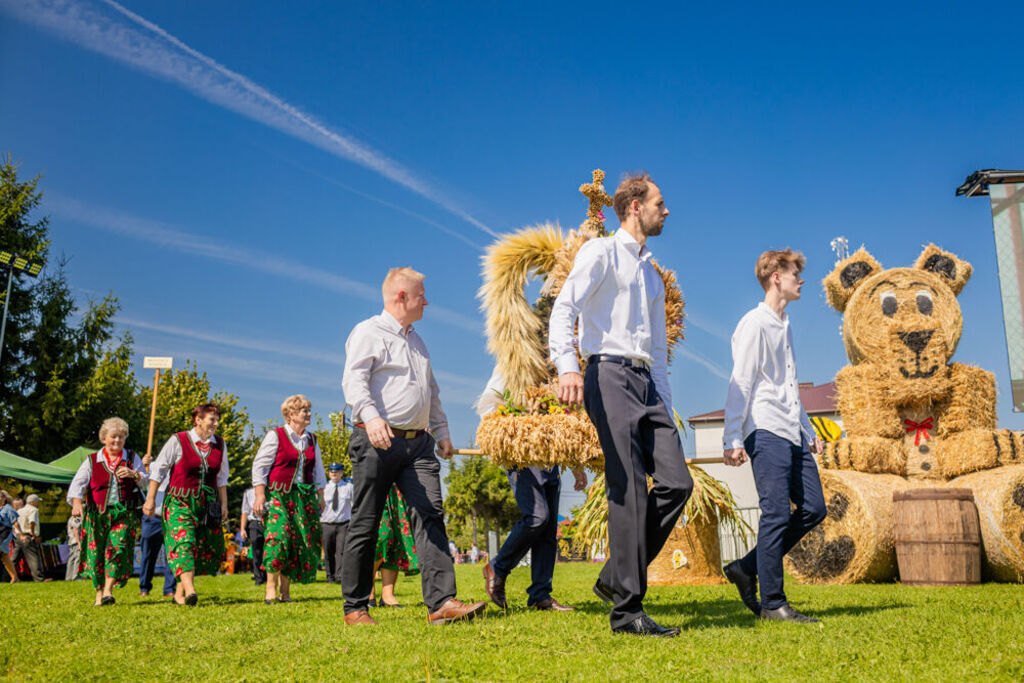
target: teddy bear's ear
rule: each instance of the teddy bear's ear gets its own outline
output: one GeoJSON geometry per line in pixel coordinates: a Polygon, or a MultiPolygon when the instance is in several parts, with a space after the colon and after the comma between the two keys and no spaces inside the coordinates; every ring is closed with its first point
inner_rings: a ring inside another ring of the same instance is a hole
{"type": "Polygon", "coordinates": [[[839,312],[843,312],[852,294],[869,276],[882,270],[881,265],[862,247],[856,252],[836,265],[835,269],[823,280],[823,284],[829,304],[839,312]]]}
{"type": "Polygon", "coordinates": [[[945,251],[933,244],[929,244],[924,250],[914,264],[914,268],[931,272],[939,276],[947,282],[956,296],[960,293],[973,272],[971,264],[960,259],[950,252],[945,251]]]}

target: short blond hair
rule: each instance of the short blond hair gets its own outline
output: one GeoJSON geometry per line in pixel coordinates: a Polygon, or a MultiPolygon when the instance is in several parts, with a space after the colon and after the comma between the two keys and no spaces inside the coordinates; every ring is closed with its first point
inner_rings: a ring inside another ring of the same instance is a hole
{"type": "Polygon", "coordinates": [[[107,434],[111,432],[121,433],[127,439],[129,432],[129,427],[126,421],[119,417],[114,416],[104,420],[99,429],[99,438],[101,442],[105,439],[107,434]]]}
{"type": "Polygon", "coordinates": [[[806,257],[800,252],[794,251],[788,247],[782,250],[772,250],[766,251],[759,256],[755,268],[755,276],[765,291],[769,290],[769,283],[772,274],[794,266],[798,275],[802,272],[806,264],[806,257]]]}
{"type": "Polygon", "coordinates": [[[393,293],[398,281],[405,280],[417,284],[422,284],[424,280],[425,276],[417,271],[409,267],[397,267],[389,270],[382,284],[382,293],[386,301],[389,297],[389,292],[393,293]]]}
{"type": "Polygon", "coordinates": [[[286,421],[292,414],[306,408],[311,408],[311,401],[301,394],[297,394],[286,398],[281,405],[281,412],[286,421]]]}

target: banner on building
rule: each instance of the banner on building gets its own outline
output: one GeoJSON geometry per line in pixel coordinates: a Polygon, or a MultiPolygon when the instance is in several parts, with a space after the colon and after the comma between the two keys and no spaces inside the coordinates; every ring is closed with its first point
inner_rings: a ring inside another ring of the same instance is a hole
{"type": "Polygon", "coordinates": [[[1009,362],[1013,408],[1014,412],[1024,412],[1024,235],[1024,183],[993,184],[989,186],[997,260],[1009,362]]]}

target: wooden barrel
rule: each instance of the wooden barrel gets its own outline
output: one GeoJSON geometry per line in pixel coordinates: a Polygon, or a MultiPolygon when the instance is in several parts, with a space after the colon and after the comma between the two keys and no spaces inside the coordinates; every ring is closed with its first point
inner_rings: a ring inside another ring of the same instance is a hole
{"type": "Polygon", "coordinates": [[[981,582],[981,542],[979,518],[971,489],[943,488],[919,488],[894,492],[894,534],[898,568],[901,582],[908,585],[973,585],[981,582]]]}

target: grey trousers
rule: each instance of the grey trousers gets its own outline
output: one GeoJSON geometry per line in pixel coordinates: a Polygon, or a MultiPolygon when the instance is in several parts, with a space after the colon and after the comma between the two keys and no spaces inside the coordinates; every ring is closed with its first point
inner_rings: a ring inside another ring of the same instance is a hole
{"type": "Polygon", "coordinates": [[[448,550],[449,541],[444,524],[442,495],[439,476],[440,464],[434,453],[434,439],[425,433],[413,439],[394,438],[389,449],[377,449],[370,444],[365,429],[357,426],[351,434],[349,452],[353,473],[353,510],[343,554],[341,575],[345,613],[367,609],[373,582],[373,568],[378,531],[385,502],[392,484],[396,485],[406,501],[420,563],[423,599],[429,611],[435,611],[456,594],[453,560],[448,550]]]}
{"type": "Polygon", "coordinates": [[[341,577],[343,554],[350,522],[342,523],[322,523],[322,537],[326,580],[330,583],[341,583],[341,577]]]}
{"type": "Polygon", "coordinates": [[[604,361],[587,365],[584,381],[585,408],[597,431],[604,455],[608,510],[609,557],[598,579],[611,589],[615,597],[610,618],[612,629],[626,625],[644,613],[642,603],[647,588],[647,567],[662,548],[693,490],[693,481],[686,466],[679,434],[647,370],[604,361]],[[646,475],[653,477],[654,487],[648,493],[646,475]]]}
{"type": "Polygon", "coordinates": [[[69,553],[66,568],[65,581],[72,581],[76,579],[79,573],[80,553],[80,544],[75,544],[73,545],[69,545],[69,553]]]}

